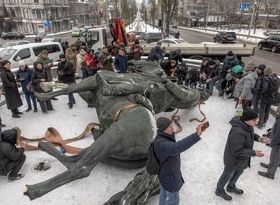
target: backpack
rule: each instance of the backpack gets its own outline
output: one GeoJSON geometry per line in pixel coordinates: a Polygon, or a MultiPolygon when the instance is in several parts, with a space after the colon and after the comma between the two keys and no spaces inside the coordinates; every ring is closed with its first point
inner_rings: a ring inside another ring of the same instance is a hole
{"type": "Polygon", "coordinates": [[[269,84],[268,93],[270,93],[274,94],[278,92],[280,84],[280,80],[277,75],[273,75],[269,77],[269,84]]]}
{"type": "Polygon", "coordinates": [[[162,165],[166,162],[168,158],[163,162],[161,164],[160,161],[158,159],[154,150],[154,145],[155,141],[153,142],[152,142],[149,148],[148,154],[148,158],[146,162],[146,170],[148,174],[153,175],[158,175],[161,169],[162,165]]]}
{"type": "Polygon", "coordinates": [[[243,72],[243,67],[241,65],[237,65],[233,67],[232,70],[233,73],[236,74],[243,72]]]}

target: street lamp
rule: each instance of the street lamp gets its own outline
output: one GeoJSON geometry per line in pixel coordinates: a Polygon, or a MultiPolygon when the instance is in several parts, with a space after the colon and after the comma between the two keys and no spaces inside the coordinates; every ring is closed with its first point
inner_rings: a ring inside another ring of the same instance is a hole
{"type": "Polygon", "coordinates": [[[208,23],[208,19],[210,6],[210,0],[208,0],[208,6],[207,11],[206,20],[205,29],[207,29],[208,23]]]}

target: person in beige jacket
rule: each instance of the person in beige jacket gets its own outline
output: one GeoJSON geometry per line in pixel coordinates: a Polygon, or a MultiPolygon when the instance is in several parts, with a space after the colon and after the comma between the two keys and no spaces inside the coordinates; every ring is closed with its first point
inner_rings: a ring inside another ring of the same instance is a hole
{"type": "Polygon", "coordinates": [[[81,71],[82,63],[84,60],[84,56],[86,55],[86,51],[83,49],[81,49],[77,56],[76,65],[76,74],[79,76],[81,76],[81,71]]]}
{"type": "Polygon", "coordinates": [[[76,45],[74,44],[73,44],[68,48],[66,49],[65,54],[66,60],[74,65],[74,68],[76,72],[76,68],[77,54],[78,54],[76,45]]]}

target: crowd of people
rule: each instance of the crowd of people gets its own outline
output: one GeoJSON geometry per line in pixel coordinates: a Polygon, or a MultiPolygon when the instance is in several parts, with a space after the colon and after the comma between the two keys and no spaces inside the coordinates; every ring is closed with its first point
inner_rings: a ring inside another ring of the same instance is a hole
{"type": "MultiPolygon", "coordinates": [[[[269,164],[262,163],[261,166],[266,167],[268,172],[258,172],[262,176],[273,179],[280,162],[280,108],[278,109],[276,121],[270,133],[270,138],[261,137],[255,134],[253,127],[257,126],[260,130],[265,127],[269,117],[269,112],[272,105],[278,103],[278,92],[280,81],[269,65],[256,65],[252,62],[243,65],[232,51],[228,52],[223,62],[208,58],[203,59],[200,68],[190,68],[183,61],[180,50],[174,51],[170,53],[168,60],[164,61],[165,49],[158,43],[149,53],[148,60],[159,62],[166,75],[178,83],[193,88],[206,88],[211,96],[216,88],[219,97],[225,97],[236,100],[236,108],[242,108],[241,115],[233,118],[230,122],[232,126],[226,145],[224,155],[224,170],[217,184],[216,195],[226,200],[233,199],[227,192],[243,195],[244,191],[236,187],[236,183],[243,172],[250,164],[251,157],[255,156],[260,157],[264,156],[263,152],[253,149],[254,140],[268,144],[272,147],[271,155],[269,164]]],[[[95,74],[100,70],[122,73],[128,73],[128,60],[141,60],[143,49],[137,39],[129,50],[124,46],[113,48],[104,46],[96,51],[89,48],[81,40],[69,46],[67,42],[63,44],[64,54],[60,54],[57,70],[58,81],[69,85],[76,82],[77,77],[84,79],[95,74]]],[[[36,99],[34,92],[43,93],[52,91],[51,87],[46,86],[46,82],[54,81],[52,70],[53,62],[48,56],[48,50],[42,50],[31,70],[23,60],[19,61],[19,68],[15,75],[11,70],[11,63],[6,60],[1,60],[0,64],[2,85],[5,96],[7,107],[12,113],[12,118],[19,118],[23,113],[18,108],[23,105],[17,85],[20,84],[28,106],[26,112],[32,111],[37,112],[37,100],[43,114],[53,110],[52,100],[41,101],[36,99]]],[[[155,143],[155,153],[158,157],[160,163],[164,164],[159,175],[161,185],[160,204],[179,204],[179,191],[184,182],[180,170],[180,159],[179,154],[198,142],[203,131],[202,126],[198,126],[194,134],[180,141],[176,142],[171,120],[160,117],[157,121],[158,133],[155,143]]],[[[24,150],[16,147],[17,130],[2,131],[0,146],[0,170],[2,175],[8,175],[9,181],[17,180],[25,176],[18,173],[25,159],[24,150]]],[[[76,102],[73,94],[68,94],[68,105],[71,110],[76,102]]],[[[0,121],[1,127],[5,125],[0,121]]]]}

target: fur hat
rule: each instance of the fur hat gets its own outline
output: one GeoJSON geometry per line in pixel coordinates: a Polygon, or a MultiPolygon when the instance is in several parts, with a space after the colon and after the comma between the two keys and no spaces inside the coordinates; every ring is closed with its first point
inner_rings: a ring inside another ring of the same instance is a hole
{"type": "Polygon", "coordinates": [[[253,62],[249,62],[245,65],[244,72],[249,72],[253,70],[256,66],[257,65],[253,62]]]}
{"type": "Polygon", "coordinates": [[[272,68],[269,66],[267,66],[264,70],[264,75],[265,75],[269,76],[273,74],[272,68]]]}
{"type": "Polygon", "coordinates": [[[163,131],[167,129],[172,122],[171,120],[165,117],[162,117],[158,118],[156,122],[158,130],[161,131],[163,131]]]}
{"type": "Polygon", "coordinates": [[[258,113],[253,110],[254,109],[248,108],[244,110],[241,117],[239,118],[243,121],[248,121],[253,120],[258,118],[258,113]]]}

